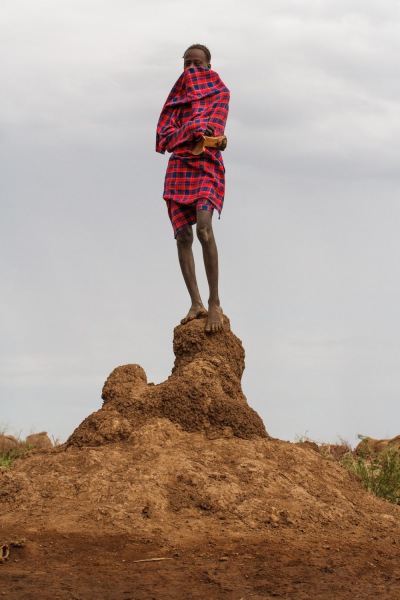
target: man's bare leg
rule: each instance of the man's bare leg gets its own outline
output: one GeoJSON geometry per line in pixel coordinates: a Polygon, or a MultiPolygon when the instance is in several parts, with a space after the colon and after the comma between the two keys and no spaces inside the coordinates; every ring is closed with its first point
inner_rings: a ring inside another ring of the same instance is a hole
{"type": "Polygon", "coordinates": [[[209,286],[209,301],[208,314],[205,331],[213,333],[221,330],[223,325],[223,313],[220,304],[218,289],[218,253],[212,227],[212,212],[205,210],[201,210],[197,212],[197,236],[202,246],[203,256],[207,278],[209,286]]]}
{"type": "Polygon", "coordinates": [[[181,320],[181,324],[184,324],[191,320],[207,315],[207,311],[204,306],[201,299],[196,279],[194,258],[192,250],[193,238],[192,228],[188,227],[177,234],[177,245],[179,261],[184,280],[191,299],[191,306],[187,315],[181,320]]]}

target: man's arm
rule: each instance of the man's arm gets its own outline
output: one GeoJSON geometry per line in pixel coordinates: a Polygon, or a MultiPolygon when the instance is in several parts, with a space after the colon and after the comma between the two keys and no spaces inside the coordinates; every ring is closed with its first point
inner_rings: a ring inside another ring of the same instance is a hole
{"type": "MultiPolygon", "coordinates": [[[[229,93],[223,93],[219,95],[211,108],[208,120],[208,127],[212,130],[211,137],[218,137],[224,135],[225,127],[228,116],[229,110],[229,93]]],[[[205,135],[209,135],[206,132],[205,135]]]]}
{"type": "MultiPolygon", "coordinates": [[[[157,146],[162,153],[166,151],[173,152],[176,147],[183,144],[191,142],[198,142],[204,135],[209,136],[223,136],[224,130],[229,108],[229,93],[223,93],[218,95],[214,101],[209,107],[198,112],[199,117],[184,122],[183,124],[176,118],[171,117],[166,119],[166,124],[158,128],[158,141],[157,146]]],[[[218,148],[224,150],[226,145],[218,148]]],[[[196,110],[194,116],[196,117],[196,110]]]]}
{"type": "Polygon", "coordinates": [[[193,155],[198,155],[204,152],[205,147],[211,147],[216,148],[221,151],[225,150],[227,146],[227,138],[224,134],[225,126],[229,110],[229,93],[226,93],[219,96],[209,111],[208,123],[204,134],[198,141],[193,150],[193,155]]]}
{"type": "Polygon", "coordinates": [[[196,141],[201,138],[205,130],[206,125],[203,119],[193,119],[195,120],[185,122],[184,124],[181,124],[176,121],[172,121],[169,125],[161,129],[159,133],[161,140],[161,145],[163,149],[172,152],[178,146],[184,143],[196,141]]]}

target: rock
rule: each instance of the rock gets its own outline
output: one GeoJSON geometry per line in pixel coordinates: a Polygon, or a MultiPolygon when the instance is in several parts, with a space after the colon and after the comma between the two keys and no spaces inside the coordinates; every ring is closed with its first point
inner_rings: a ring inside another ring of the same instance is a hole
{"type": "Polygon", "coordinates": [[[0,452],[6,452],[18,449],[20,445],[20,443],[15,437],[11,435],[7,435],[0,433],[0,452]]]}
{"type": "Polygon", "coordinates": [[[157,385],[148,384],[145,372],[139,365],[131,364],[116,368],[107,379],[102,391],[103,408],[89,416],[74,432],[66,442],[71,446],[96,445],[132,438],[135,431],[154,418],[165,418],[189,432],[204,432],[208,438],[228,438],[234,436],[244,439],[268,436],[262,421],[256,412],[249,407],[241,386],[241,379],[245,365],[244,360],[245,354],[240,340],[232,333],[228,317],[224,317],[224,330],[217,334],[206,334],[204,330],[204,319],[197,319],[175,328],[173,345],[175,356],[175,361],[171,376],[164,382],[157,385]]]}
{"type": "Polygon", "coordinates": [[[37,449],[49,449],[53,447],[52,441],[51,441],[46,432],[39,432],[41,433],[32,434],[26,437],[25,444],[28,446],[32,446],[37,449]]]}
{"type": "Polygon", "coordinates": [[[381,452],[386,451],[389,447],[400,451],[400,435],[390,439],[386,439],[378,440],[370,437],[366,437],[362,439],[355,449],[355,451],[358,455],[373,454],[378,454],[381,452]]]}

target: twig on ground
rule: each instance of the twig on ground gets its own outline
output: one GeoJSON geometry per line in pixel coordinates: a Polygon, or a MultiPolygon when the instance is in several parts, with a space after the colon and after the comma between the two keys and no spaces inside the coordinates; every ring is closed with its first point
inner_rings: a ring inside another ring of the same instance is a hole
{"type": "Polygon", "coordinates": [[[160,558],[155,558],[143,559],[132,561],[133,563],[148,562],[160,561],[169,560],[174,560],[171,558],[162,557],[160,558]]]}

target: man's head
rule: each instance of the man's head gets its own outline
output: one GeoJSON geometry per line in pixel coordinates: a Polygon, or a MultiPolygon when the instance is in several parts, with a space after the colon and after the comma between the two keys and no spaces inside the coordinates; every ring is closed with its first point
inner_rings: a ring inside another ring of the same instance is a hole
{"type": "Polygon", "coordinates": [[[194,44],[185,51],[183,56],[184,62],[184,70],[193,67],[202,67],[211,68],[211,54],[209,50],[206,46],[199,44],[194,44]]]}

